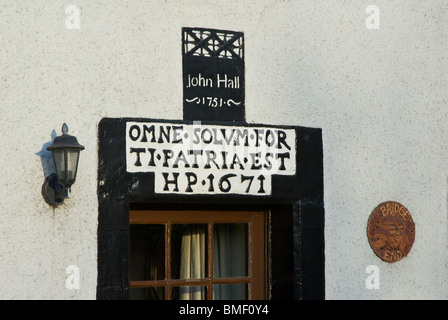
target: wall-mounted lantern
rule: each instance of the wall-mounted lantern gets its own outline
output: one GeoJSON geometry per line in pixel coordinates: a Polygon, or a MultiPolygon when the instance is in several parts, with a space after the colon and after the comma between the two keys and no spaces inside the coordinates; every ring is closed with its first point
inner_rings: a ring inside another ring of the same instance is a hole
{"type": "Polygon", "coordinates": [[[52,152],[56,172],[47,177],[42,187],[42,193],[45,200],[51,206],[55,207],[61,204],[66,198],[70,198],[70,187],[75,183],[80,151],[84,149],[84,146],[80,145],[77,140],[76,137],[68,135],[68,126],[64,123],[62,127],[62,135],[55,137],[53,143],[46,149],[52,152]]]}

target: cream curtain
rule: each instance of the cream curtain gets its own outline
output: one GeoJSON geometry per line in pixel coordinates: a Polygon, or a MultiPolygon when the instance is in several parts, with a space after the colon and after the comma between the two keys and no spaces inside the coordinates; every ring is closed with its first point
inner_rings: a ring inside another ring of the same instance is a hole
{"type": "MultiPolygon", "coordinates": [[[[180,278],[183,279],[195,279],[204,278],[206,274],[206,265],[205,261],[206,257],[205,252],[206,226],[202,225],[188,225],[184,228],[182,236],[181,255],[180,278]]],[[[193,286],[185,286],[179,288],[180,298],[182,300],[204,300],[206,296],[205,288],[193,286]]]]}
{"type": "MultiPolygon", "coordinates": [[[[232,277],[245,276],[247,268],[247,229],[245,224],[214,224],[213,247],[213,261],[214,277],[232,277]]],[[[188,225],[184,228],[182,236],[181,255],[180,278],[185,279],[202,278],[206,277],[206,225],[188,225]]],[[[214,285],[213,290],[214,300],[224,299],[233,300],[246,299],[246,288],[244,284],[231,284],[227,285],[214,285]]],[[[200,300],[206,298],[205,287],[185,286],[187,287],[180,287],[180,300],[200,300]]]]}

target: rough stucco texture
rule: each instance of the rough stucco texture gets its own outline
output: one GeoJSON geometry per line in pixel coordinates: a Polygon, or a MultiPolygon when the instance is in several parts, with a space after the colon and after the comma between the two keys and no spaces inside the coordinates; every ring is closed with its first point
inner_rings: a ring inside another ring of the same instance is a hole
{"type": "Polygon", "coordinates": [[[3,0],[0,5],[0,279],[0,299],[94,299],[96,295],[97,219],[97,125],[102,117],[146,117],[164,119],[182,119],[181,27],[203,27],[243,31],[245,35],[246,91],[246,120],[251,123],[296,125],[322,128],[324,150],[326,299],[448,299],[447,161],[448,95],[447,87],[448,3],[442,0],[418,1],[287,1],[161,1],[72,1],[80,10],[80,29],[66,29],[66,3],[59,1],[23,1],[3,0]],[[416,239],[409,256],[393,265],[377,258],[369,246],[366,235],[367,219],[376,205],[387,200],[398,201],[408,208],[416,224],[416,239]],[[72,198],[53,211],[40,196],[48,155],[42,147],[56,135],[65,121],[71,131],[86,148],[81,155],[78,179],[72,190],[72,198]],[[366,268],[375,264],[380,270],[380,289],[366,289],[366,268]],[[80,288],[72,291],[66,287],[68,265],[79,266],[80,288]],[[373,4],[380,9],[380,29],[368,29],[366,7],[373,4]]]}

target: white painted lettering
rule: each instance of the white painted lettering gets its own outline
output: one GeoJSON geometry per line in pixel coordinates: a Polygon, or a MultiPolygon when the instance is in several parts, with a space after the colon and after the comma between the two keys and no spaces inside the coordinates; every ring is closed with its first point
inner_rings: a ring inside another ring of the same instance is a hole
{"type": "Polygon", "coordinates": [[[294,175],[296,171],[296,134],[295,129],[284,129],[261,127],[243,127],[216,125],[194,125],[160,122],[135,122],[131,121],[126,124],[126,160],[127,172],[153,172],[155,179],[154,192],[159,193],[202,194],[212,194],[229,193],[255,195],[271,195],[271,175],[294,175]]]}

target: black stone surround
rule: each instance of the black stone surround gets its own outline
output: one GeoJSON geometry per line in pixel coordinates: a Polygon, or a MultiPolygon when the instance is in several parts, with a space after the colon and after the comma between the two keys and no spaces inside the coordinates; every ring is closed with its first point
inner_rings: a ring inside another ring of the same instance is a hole
{"type": "MultiPolygon", "coordinates": [[[[154,194],[154,173],[130,173],[126,171],[126,121],[151,121],[188,124],[192,121],[161,120],[134,118],[103,118],[99,124],[98,131],[98,199],[99,203],[98,228],[98,270],[97,299],[128,299],[129,239],[129,225],[128,214],[130,209],[143,207],[147,209],[167,208],[171,209],[200,208],[236,208],[258,209],[270,212],[269,269],[270,299],[325,299],[324,244],[323,162],[322,135],[321,129],[292,126],[276,126],[276,128],[295,129],[297,139],[296,174],[292,176],[272,176],[272,195],[263,197],[247,195],[192,195],[154,194]]],[[[229,123],[214,121],[202,121],[202,125],[212,124],[229,125],[229,123]]],[[[243,122],[232,122],[232,125],[245,127],[256,126],[243,122]]]]}

